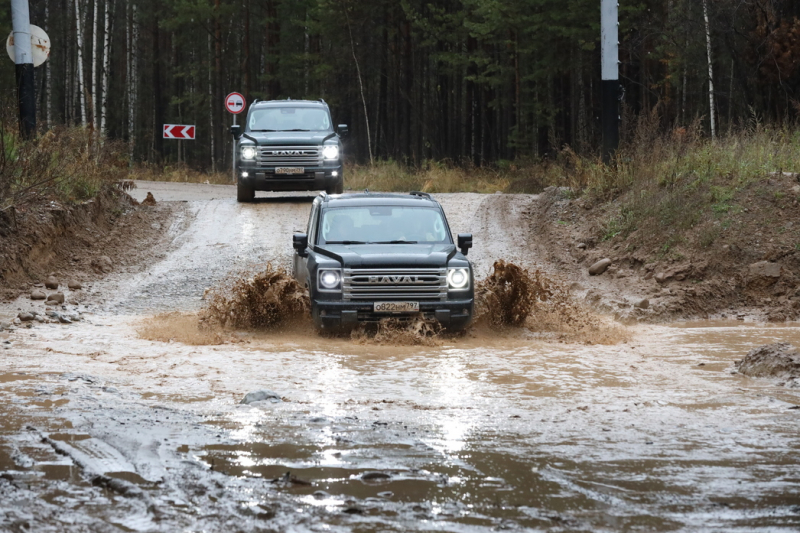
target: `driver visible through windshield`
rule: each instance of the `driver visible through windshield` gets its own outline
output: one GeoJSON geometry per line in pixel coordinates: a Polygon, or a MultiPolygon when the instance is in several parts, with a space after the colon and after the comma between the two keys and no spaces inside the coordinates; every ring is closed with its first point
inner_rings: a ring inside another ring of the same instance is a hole
{"type": "Polygon", "coordinates": [[[348,207],[327,209],[323,213],[320,229],[320,244],[451,244],[452,241],[440,210],[428,208],[400,206],[371,206],[369,207],[348,207]]]}

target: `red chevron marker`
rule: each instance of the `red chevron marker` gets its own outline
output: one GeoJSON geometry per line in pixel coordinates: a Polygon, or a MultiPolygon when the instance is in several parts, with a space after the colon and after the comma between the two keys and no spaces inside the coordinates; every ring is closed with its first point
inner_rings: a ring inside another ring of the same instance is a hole
{"type": "Polygon", "coordinates": [[[163,127],[163,138],[168,139],[188,139],[192,140],[195,139],[195,125],[181,125],[165,124],[163,127]]]}

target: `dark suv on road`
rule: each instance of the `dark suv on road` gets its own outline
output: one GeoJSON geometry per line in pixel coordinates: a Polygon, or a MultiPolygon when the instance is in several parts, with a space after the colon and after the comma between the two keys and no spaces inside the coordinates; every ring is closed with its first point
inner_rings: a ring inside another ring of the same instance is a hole
{"type": "Polygon", "coordinates": [[[343,329],[361,322],[376,322],[385,317],[409,317],[420,314],[435,319],[448,329],[459,330],[467,326],[472,319],[474,300],[474,281],[472,267],[466,256],[472,245],[472,234],[459,234],[455,245],[442,206],[428,194],[416,192],[408,194],[379,194],[366,192],[338,195],[321,194],[313,201],[306,234],[294,234],[293,276],[309,289],[313,320],[320,329],[343,329]]]}
{"type": "Polygon", "coordinates": [[[323,101],[282,100],[254,102],[249,108],[244,126],[235,125],[230,128],[236,144],[235,170],[237,178],[237,201],[242,202],[252,201],[256,191],[293,191],[324,190],[329,193],[342,193],[343,187],[342,146],[341,139],[347,132],[347,125],[338,125],[338,133],[334,131],[328,105],[323,101]]]}

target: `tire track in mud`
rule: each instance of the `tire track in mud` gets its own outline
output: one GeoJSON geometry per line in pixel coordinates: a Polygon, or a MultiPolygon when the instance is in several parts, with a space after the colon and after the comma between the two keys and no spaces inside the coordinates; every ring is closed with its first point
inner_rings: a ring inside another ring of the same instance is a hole
{"type": "Polygon", "coordinates": [[[489,274],[495,260],[503,259],[527,266],[535,263],[537,247],[532,246],[531,229],[527,214],[538,201],[538,196],[501,194],[487,195],[467,193],[433,195],[443,206],[453,234],[464,233],[472,233],[475,245],[468,255],[475,268],[476,277],[482,278],[489,274]]]}

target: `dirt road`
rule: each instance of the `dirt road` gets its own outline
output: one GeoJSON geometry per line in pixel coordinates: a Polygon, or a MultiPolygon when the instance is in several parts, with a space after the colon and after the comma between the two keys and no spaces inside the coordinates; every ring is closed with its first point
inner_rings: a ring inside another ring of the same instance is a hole
{"type": "MultiPolygon", "coordinates": [[[[159,311],[198,310],[205,290],[236,270],[270,261],[288,264],[291,232],[304,229],[311,195],[272,195],[248,206],[235,203],[231,187],[146,183],[133,192],[141,198],[150,190],[158,202],[175,202],[173,221],[159,259],[135,272],[113,274],[94,284],[79,308],[85,319],[69,324],[37,324],[0,334],[0,531],[482,531],[500,529],[563,531],[795,531],[800,525],[799,390],[732,373],[734,362],[755,346],[779,340],[800,344],[800,326],[770,326],[733,322],[631,326],[628,341],[609,346],[548,342],[525,331],[490,332],[478,330],[465,338],[445,339],[437,347],[360,345],[346,339],[318,337],[305,322],[273,332],[238,332],[226,344],[198,346],[142,339],[136,328],[159,311]],[[281,398],[242,406],[244,394],[263,388],[281,398]]],[[[483,276],[498,257],[564,274],[580,291],[612,292],[611,281],[586,277],[576,265],[552,260],[530,221],[540,199],[534,195],[439,195],[454,232],[473,232],[476,247],[469,254],[483,276]]],[[[21,300],[0,310],[3,319],[35,304],[21,300]]],[[[634,297],[619,289],[608,298],[634,297]]]]}

